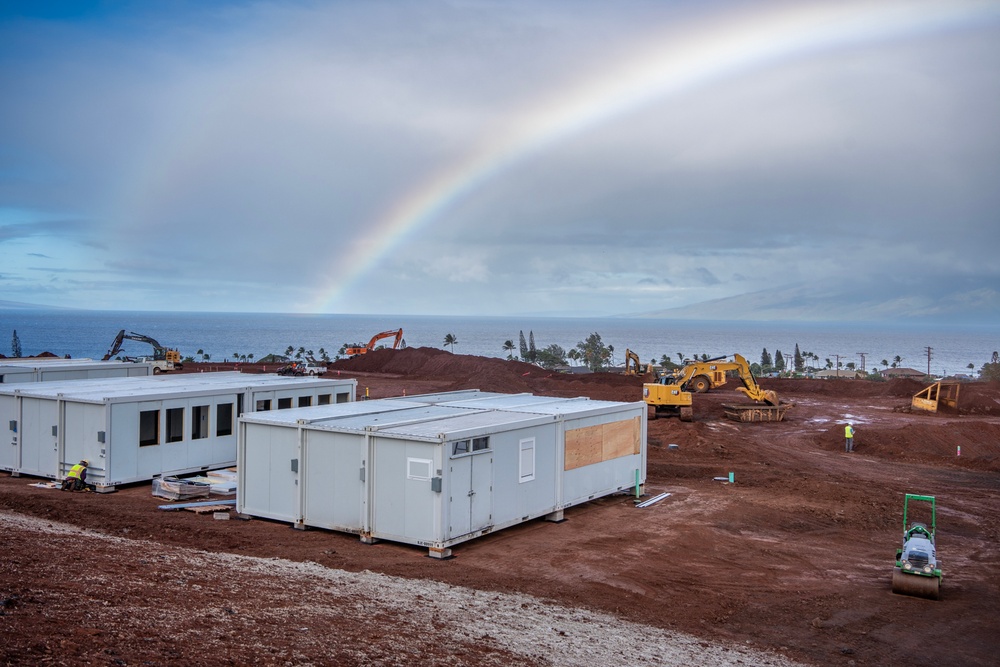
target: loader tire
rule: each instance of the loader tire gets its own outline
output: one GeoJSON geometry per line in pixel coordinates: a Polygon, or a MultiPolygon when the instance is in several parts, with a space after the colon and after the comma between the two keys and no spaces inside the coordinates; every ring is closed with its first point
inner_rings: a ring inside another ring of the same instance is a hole
{"type": "Polygon", "coordinates": [[[692,379],[689,383],[691,390],[697,393],[706,393],[710,388],[710,382],[708,378],[704,376],[699,376],[692,379]]]}

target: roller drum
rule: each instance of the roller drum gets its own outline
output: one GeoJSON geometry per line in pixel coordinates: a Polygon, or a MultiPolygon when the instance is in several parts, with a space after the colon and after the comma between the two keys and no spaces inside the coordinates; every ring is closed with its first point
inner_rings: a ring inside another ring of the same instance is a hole
{"type": "Polygon", "coordinates": [[[894,567],[892,581],[892,593],[907,595],[935,600],[940,600],[940,578],[936,576],[926,576],[904,573],[900,567],[894,567]]]}

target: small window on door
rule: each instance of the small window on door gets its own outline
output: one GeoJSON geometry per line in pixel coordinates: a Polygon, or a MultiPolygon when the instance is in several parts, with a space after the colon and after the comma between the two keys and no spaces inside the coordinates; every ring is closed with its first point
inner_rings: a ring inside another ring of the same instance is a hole
{"type": "Polygon", "coordinates": [[[457,456],[467,454],[471,451],[471,441],[467,439],[465,440],[456,441],[453,443],[452,456],[457,456]]]}

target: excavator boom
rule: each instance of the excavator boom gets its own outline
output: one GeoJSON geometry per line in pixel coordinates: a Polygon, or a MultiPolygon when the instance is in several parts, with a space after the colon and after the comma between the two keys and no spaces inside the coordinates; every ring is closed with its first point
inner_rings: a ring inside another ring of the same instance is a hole
{"type": "Polygon", "coordinates": [[[348,357],[366,353],[375,349],[375,345],[381,340],[388,338],[394,338],[392,349],[406,348],[406,344],[402,337],[404,332],[401,327],[400,329],[381,332],[372,337],[368,344],[363,347],[350,347],[346,348],[345,353],[348,357]]]}
{"type": "Polygon", "coordinates": [[[134,332],[126,332],[123,328],[116,336],[112,345],[104,356],[102,360],[108,360],[120,353],[124,340],[130,340],[149,344],[153,349],[154,372],[160,372],[182,368],[180,353],[176,350],[167,348],[151,337],[134,332]]]}

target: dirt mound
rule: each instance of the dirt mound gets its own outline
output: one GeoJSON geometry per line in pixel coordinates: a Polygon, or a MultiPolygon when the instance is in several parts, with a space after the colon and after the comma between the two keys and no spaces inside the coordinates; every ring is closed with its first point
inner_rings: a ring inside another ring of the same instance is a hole
{"type": "Polygon", "coordinates": [[[960,414],[1000,416],[1000,384],[983,382],[962,383],[959,393],[958,409],[960,414]]]}
{"type": "Polygon", "coordinates": [[[758,382],[763,388],[785,393],[808,394],[824,396],[836,396],[852,398],[873,397],[911,397],[928,385],[916,380],[901,378],[884,381],[841,379],[822,379],[762,378],[758,382]]]}
{"type": "Polygon", "coordinates": [[[446,381],[453,383],[448,389],[477,388],[483,390],[509,393],[528,392],[569,397],[584,396],[606,400],[632,401],[641,400],[641,378],[608,373],[569,374],[552,371],[519,361],[457,354],[434,348],[419,347],[400,350],[383,349],[331,364],[332,369],[346,373],[367,373],[402,376],[411,379],[446,381]]]}

